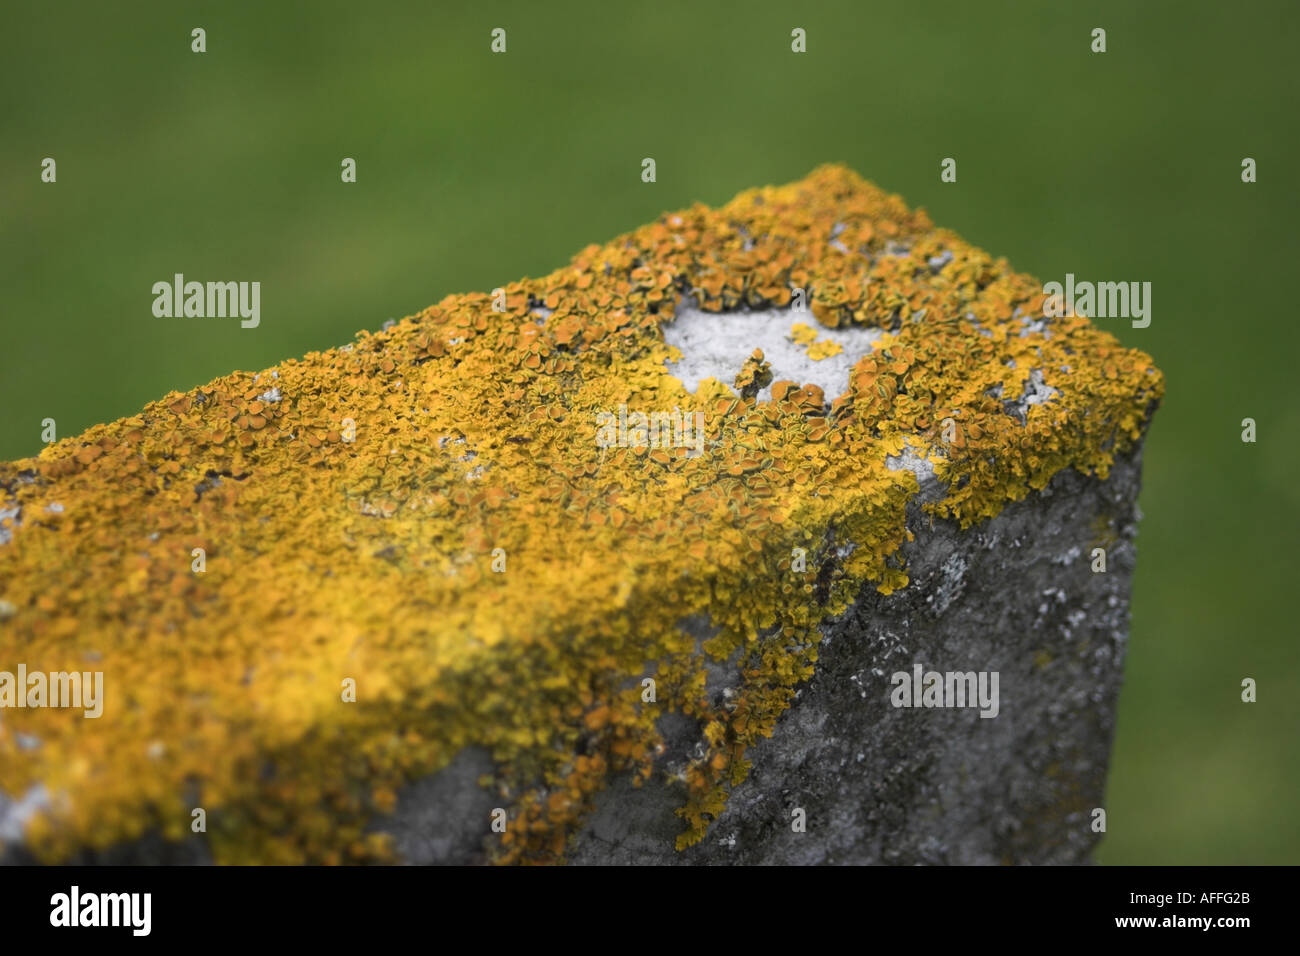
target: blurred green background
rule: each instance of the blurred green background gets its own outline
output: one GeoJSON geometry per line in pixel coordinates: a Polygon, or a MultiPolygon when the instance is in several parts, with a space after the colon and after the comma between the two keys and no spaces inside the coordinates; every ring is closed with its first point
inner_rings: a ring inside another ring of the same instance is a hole
{"type": "Polygon", "coordinates": [[[718,205],[743,188],[794,180],[824,161],[842,161],[983,247],[1040,277],[1152,281],[1153,324],[1143,331],[1109,321],[1123,342],[1151,352],[1168,377],[1168,394],[1148,440],[1131,642],[1107,806],[1109,830],[1099,857],[1105,863],[1299,863],[1300,714],[1294,604],[1298,403],[1285,387],[1295,376],[1296,165],[1300,7],[1292,2],[860,3],[191,3],[81,3],[11,6],[0,41],[0,459],[38,453],[42,418],[56,418],[60,438],[129,413],[164,393],[339,343],[445,296],[552,271],[578,250],[697,200],[718,205]],[[235,320],[154,319],[150,286],[178,272],[199,279],[262,281],[262,326],[244,331],[235,320]],[[1259,703],[1239,702],[1243,676],[1259,680],[1259,703]],[[507,55],[489,53],[489,31],[508,29],[507,55]],[[940,183],[939,161],[957,158],[958,183],[940,183]],[[358,183],[340,183],[342,157],[358,160],[358,183]],[[1240,420],[1257,419],[1259,443],[1242,444],[1240,420]],[[57,159],[57,184],[40,183],[40,160],[57,159]],[[658,183],[639,181],[643,156],[657,159],[658,183]],[[1259,161],[1258,183],[1240,182],[1244,156],[1259,161]],[[1090,53],[1090,30],[1107,29],[1108,52],[1090,53]],[[790,53],[790,30],[807,30],[808,53],[790,53]],[[207,29],[207,53],[189,51],[194,26],[207,29]]]}

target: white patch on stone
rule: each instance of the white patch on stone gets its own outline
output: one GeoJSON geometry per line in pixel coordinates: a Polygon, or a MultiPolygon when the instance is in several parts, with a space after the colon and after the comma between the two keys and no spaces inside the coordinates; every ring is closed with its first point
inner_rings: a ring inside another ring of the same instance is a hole
{"type": "Polygon", "coordinates": [[[47,807],[50,801],[46,788],[41,784],[36,784],[17,800],[11,800],[0,792],[0,843],[19,843],[23,840],[26,824],[38,811],[47,807]]]}
{"type": "Polygon", "coordinates": [[[899,455],[886,457],[885,464],[891,470],[906,470],[912,472],[916,479],[919,487],[919,500],[924,501],[936,500],[946,494],[946,486],[937,478],[934,467],[922,448],[917,448],[910,439],[905,439],[904,451],[899,455]]]}
{"type": "Polygon", "coordinates": [[[1083,550],[1078,546],[1071,546],[1064,554],[1060,555],[1053,559],[1053,563],[1059,565],[1068,566],[1081,556],[1083,550]]]}
{"type": "Polygon", "coordinates": [[[953,261],[954,253],[950,250],[944,250],[943,252],[935,256],[930,257],[927,262],[932,271],[937,272],[941,271],[946,265],[953,261]]]}
{"type": "MultiPolygon", "coordinates": [[[[1013,400],[1006,400],[1000,384],[987,392],[1002,401],[1004,410],[1024,425],[1027,420],[1027,413],[1029,406],[1045,403],[1060,394],[1059,390],[1047,385],[1042,368],[1031,369],[1020,396],[1013,400]]],[[[1007,363],[1008,367],[1014,367],[1014,361],[1007,363]]],[[[1044,494],[1051,494],[1045,490],[1044,494]]]]}
{"type": "Polygon", "coordinates": [[[940,576],[934,591],[927,600],[933,604],[935,613],[943,613],[962,592],[964,588],[964,577],[968,567],[967,561],[959,551],[951,555],[940,569],[940,576]]]}
{"type": "Polygon", "coordinates": [[[1022,308],[1018,307],[1013,314],[1013,318],[1019,321],[1022,327],[1018,335],[1022,338],[1035,334],[1041,334],[1045,337],[1051,337],[1051,332],[1045,317],[1024,312],[1022,308]]]}
{"type": "Polygon", "coordinates": [[[1053,397],[1060,394],[1059,390],[1046,385],[1042,369],[1032,369],[1025,385],[1021,400],[1026,405],[1040,404],[1044,403],[1053,397]]]}
{"type": "Polygon", "coordinates": [[[0,544],[7,544],[12,538],[12,529],[19,526],[21,510],[21,506],[15,505],[8,508],[0,506],[0,544]],[[7,519],[10,526],[4,526],[7,519]]]}
{"type": "MultiPolygon", "coordinates": [[[[703,381],[713,378],[734,390],[734,379],[756,347],[762,350],[772,369],[773,382],[785,380],[820,386],[828,403],[848,391],[851,367],[873,348],[871,344],[884,336],[879,329],[856,326],[834,329],[822,326],[810,311],[797,312],[789,308],[714,313],[700,310],[689,297],[678,305],[674,320],[662,326],[666,342],[681,351],[681,361],[666,363],[668,373],[678,378],[692,395],[703,381]],[[818,331],[818,339],[837,342],[844,350],[837,355],[815,360],[808,358],[807,348],[789,339],[792,326],[799,321],[818,331]]],[[[771,401],[770,384],[758,393],[759,401],[771,401]]]]}

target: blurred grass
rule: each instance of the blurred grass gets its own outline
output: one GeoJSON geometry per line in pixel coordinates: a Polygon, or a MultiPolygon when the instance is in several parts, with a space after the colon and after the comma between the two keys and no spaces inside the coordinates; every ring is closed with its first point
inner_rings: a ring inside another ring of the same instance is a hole
{"type": "Polygon", "coordinates": [[[843,161],[977,243],[1039,277],[1151,280],[1154,322],[1146,331],[1109,323],[1123,341],[1151,352],[1168,377],[1168,395],[1147,443],[1133,626],[1100,860],[1110,863],[1300,863],[1300,830],[1290,820],[1300,792],[1300,681],[1291,604],[1300,415],[1287,386],[1297,344],[1290,285],[1295,259],[1299,10],[1291,2],[1097,2],[1074,9],[1051,3],[745,5],[663,2],[639,7],[591,3],[395,4],[136,3],[120,9],[80,1],[8,11],[0,52],[0,459],[37,453],[42,418],[55,417],[61,437],[130,413],[167,392],[332,345],[454,293],[551,271],[579,249],[697,200],[716,205],[746,187],[795,180],[823,161],[843,161]],[[194,278],[262,281],[262,327],[248,332],[234,320],[155,320],[150,285],[178,271],[194,278]],[[507,28],[509,53],[489,55],[489,30],[507,28]],[[1241,677],[1259,680],[1259,704],[1239,703],[1241,677]],[[958,158],[958,183],[939,183],[939,160],[958,158]],[[1259,183],[1240,183],[1241,157],[1259,160],[1259,183]],[[791,27],[808,30],[808,54],[789,53],[791,27]],[[358,159],[358,184],[339,183],[342,157],[358,159]],[[58,184],[38,182],[42,157],[58,160],[58,184]],[[1241,418],[1258,420],[1259,444],[1239,442],[1241,418]],[[1108,53],[1088,52],[1092,27],[1108,29],[1108,53]],[[639,182],[641,157],[657,159],[658,183],[639,182]],[[207,29],[208,53],[189,52],[192,27],[207,29]]]}

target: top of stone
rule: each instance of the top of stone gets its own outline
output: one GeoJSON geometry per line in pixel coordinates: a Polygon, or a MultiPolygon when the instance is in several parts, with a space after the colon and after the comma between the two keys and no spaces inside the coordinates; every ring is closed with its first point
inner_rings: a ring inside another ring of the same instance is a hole
{"type": "Polygon", "coordinates": [[[908,582],[897,555],[919,474],[936,478],[926,509],[965,524],[989,517],[1069,467],[1104,476],[1115,454],[1138,441],[1164,385],[1151,360],[1075,315],[1044,320],[1043,288],[842,167],[826,165],[795,184],[746,191],[717,211],[697,204],[578,254],[567,268],[487,294],[455,295],[385,330],[257,374],[236,372],[0,468],[0,671],[104,671],[104,717],[48,707],[0,710],[0,793],[43,796],[24,839],[47,859],[157,831],[186,837],[193,805],[221,817],[207,838],[220,862],[382,859],[386,847],[365,825],[392,806],[401,782],[438,769],[470,743],[489,748],[501,770],[496,784],[515,817],[498,848],[505,859],[554,859],[611,771],[650,772],[657,715],[676,709],[700,720],[711,749],[685,770],[684,845],[698,840],[748,766],[744,748],[767,733],[815,663],[819,623],[844,609],[867,582],[887,592],[908,582]],[[739,654],[745,681],[725,702],[705,694],[704,664],[739,654]],[[691,614],[709,617],[719,633],[701,645],[677,625],[691,614]],[[356,682],[356,704],[340,700],[347,680],[356,682]]]}

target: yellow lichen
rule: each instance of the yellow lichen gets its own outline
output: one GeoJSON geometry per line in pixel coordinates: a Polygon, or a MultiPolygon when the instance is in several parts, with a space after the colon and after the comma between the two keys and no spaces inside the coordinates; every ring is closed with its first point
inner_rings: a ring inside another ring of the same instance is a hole
{"type": "Polygon", "coordinates": [[[843,353],[843,347],[837,342],[831,339],[817,340],[818,332],[803,322],[795,322],[791,328],[790,339],[799,345],[804,347],[809,358],[814,362],[843,353]]]}
{"type": "Polygon", "coordinates": [[[26,840],[50,861],[159,830],[173,840],[188,835],[192,807],[207,809],[209,843],[218,862],[347,862],[386,859],[386,842],[366,830],[405,781],[436,771],[471,743],[488,748],[499,765],[491,780],[512,817],[497,849],[502,861],[554,861],[612,773],[652,774],[659,716],[673,709],[700,721],[709,751],[687,769],[681,847],[698,841],[748,770],[747,749],[768,734],[816,663],[820,622],[844,610],[868,582],[887,593],[908,583],[897,557],[916,478],[885,463],[908,443],[930,455],[950,491],[928,509],[966,525],[993,515],[1069,466],[1104,476],[1115,454],[1137,441],[1164,384],[1149,358],[1074,315],[1041,326],[1042,288],[841,167],[825,166],[796,184],[747,191],[719,211],[696,205],[578,254],[567,268],[506,286],[504,314],[487,294],[455,295],[383,332],[255,374],[237,372],[46,448],[37,458],[0,465],[0,508],[20,508],[0,553],[0,669],[104,670],[107,702],[101,720],[58,709],[5,710],[0,728],[0,790],[16,795],[43,783],[52,804],[29,824],[26,840]],[[829,404],[817,386],[774,382],[771,401],[757,402],[762,356],[747,365],[740,395],[713,381],[693,395],[665,371],[664,325],[686,294],[710,311],[787,305],[800,287],[823,326],[866,324],[888,332],[853,368],[849,390],[829,404]],[[620,409],[703,411],[704,454],[675,447],[597,447],[595,413],[620,409]],[[704,662],[739,654],[743,685],[720,706],[705,695],[704,662]],[[1016,416],[1006,409],[1036,368],[1059,395],[1016,416]],[[720,632],[701,647],[678,626],[689,615],[706,615],[720,632]],[[791,572],[794,547],[807,550],[807,573],[791,572]],[[356,704],[340,700],[343,680],[356,681],[356,704]],[[206,550],[206,571],[192,572],[192,549],[206,550]],[[655,702],[642,700],[642,677],[655,678],[655,702]],[[939,252],[952,257],[938,273],[926,263],[939,252]],[[833,557],[842,542],[858,545],[847,559],[833,557]]]}
{"type": "Polygon", "coordinates": [[[814,343],[808,347],[807,353],[810,359],[817,361],[840,354],[843,350],[842,346],[838,343],[832,340],[823,340],[814,343]]]}
{"type": "Polygon", "coordinates": [[[791,326],[790,338],[796,343],[805,347],[809,346],[817,340],[818,335],[817,331],[805,323],[801,322],[796,322],[791,326]]]}

